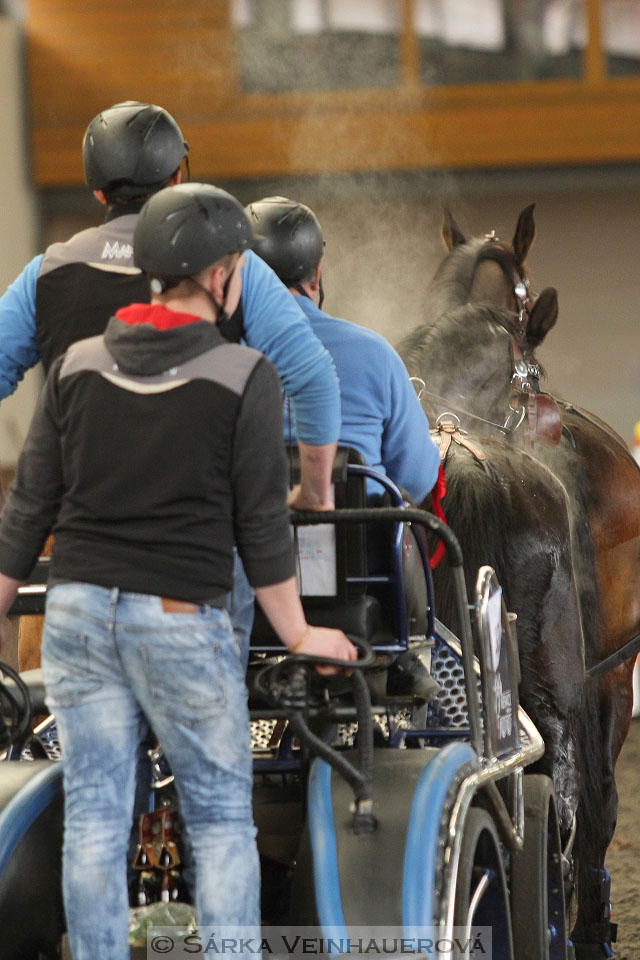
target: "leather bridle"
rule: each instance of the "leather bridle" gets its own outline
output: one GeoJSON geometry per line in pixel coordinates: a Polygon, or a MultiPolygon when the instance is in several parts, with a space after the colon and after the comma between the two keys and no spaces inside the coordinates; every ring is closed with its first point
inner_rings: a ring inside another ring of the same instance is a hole
{"type": "Polygon", "coordinates": [[[498,263],[511,285],[515,303],[517,317],[514,323],[499,317],[494,318],[503,328],[510,338],[513,362],[509,408],[502,429],[512,432],[520,427],[526,419],[525,442],[530,445],[536,441],[555,446],[559,443],[562,433],[562,420],[559,407],[551,395],[540,390],[541,366],[535,361],[524,358],[521,346],[536,299],[530,288],[530,281],[518,268],[512,253],[502,245],[494,230],[485,236],[486,246],[480,251],[479,260],[488,259],[498,263]]]}

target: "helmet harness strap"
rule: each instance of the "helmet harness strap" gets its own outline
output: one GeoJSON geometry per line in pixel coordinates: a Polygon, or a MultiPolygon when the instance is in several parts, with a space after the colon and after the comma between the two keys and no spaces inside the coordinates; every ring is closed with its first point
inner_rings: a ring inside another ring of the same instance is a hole
{"type": "Polygon", "coordinates": [[[230,284],[236,270],[239,260],[239,256],[225,281],[223,288],[223,298],[222,303],[218,301],[211,291],[192,276],[187,278],[203,291],[216,310],[216,321],[218,326],[222,327],[231,321],[231,315],[227,313],[226,306],[230,284]]]}
{"type": "MultiPolygon", "coordinates": [[[[312,299],[307,292],[298,281],[297,281],[286,284],[289,288],[296,290],[300,294],[310,299],[312,299]]],[[[320,275],[319,282],[319,309],[322,309],[325,297],[323,283],[322,275],[320,275]]]]}

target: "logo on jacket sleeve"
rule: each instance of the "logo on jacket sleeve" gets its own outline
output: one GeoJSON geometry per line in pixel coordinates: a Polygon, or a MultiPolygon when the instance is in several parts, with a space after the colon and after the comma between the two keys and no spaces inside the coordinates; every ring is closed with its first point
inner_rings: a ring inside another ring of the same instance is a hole
{"type": "Polygon", "coordinates": [[[122,244],[118,241],[114,241],[112,244],[107,240],[101,255],[102,259],[114,260],[116,259],[120,260],[125,259],[130,260],[133,255],[133,249],[132,245],[128,243],[122,244]]]}

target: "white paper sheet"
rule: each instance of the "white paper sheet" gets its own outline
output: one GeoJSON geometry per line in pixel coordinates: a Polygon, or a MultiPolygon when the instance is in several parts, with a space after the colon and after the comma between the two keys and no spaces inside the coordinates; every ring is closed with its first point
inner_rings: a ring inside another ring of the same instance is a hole
{"type": "Polygon", "coordinates": [[[305,597],[322,596],[335,596],[337,592],[336,553],[336,532],[333,524],[315,526],[297,527],[297,555],[298,585],[300,594],[305,597]]]}
{"type": "Polygon", "coordinates": [[[487,609],[489,632],[489,665],[491,670],[496,671],[499,663],[502,641],[502,589],[495,591],[488,600],[487,609]]]}

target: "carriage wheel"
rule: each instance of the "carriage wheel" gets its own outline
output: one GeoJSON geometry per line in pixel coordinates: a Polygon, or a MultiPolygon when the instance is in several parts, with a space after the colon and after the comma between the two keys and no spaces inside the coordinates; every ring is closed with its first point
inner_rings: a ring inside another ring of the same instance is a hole
{"type": "Polygon", "coordinates": [[[464,823],[456,887],[454,922],[465,942],[474,937],[468,932],[479,927],[492,927],[491,954],[493,960],[513,960],[513,954],[510,915],[506,880],[499,839],[492,819],[485,810],[471,807],[464,823]]]}
{"type": "Polygon", "coordinates": [[[523,850],[511,857],[511,895],[513,934],[516,960],[567,960],[567,947],[560,837],[554,794],[551,779],[543,775],[524,775],[524,807],[525,817],[523,850]]]}

